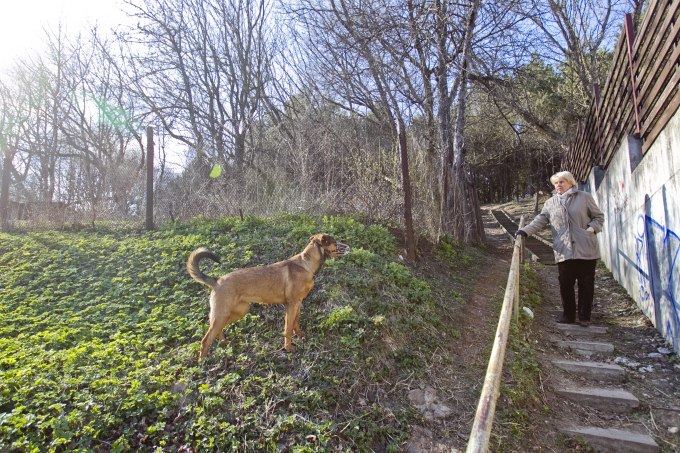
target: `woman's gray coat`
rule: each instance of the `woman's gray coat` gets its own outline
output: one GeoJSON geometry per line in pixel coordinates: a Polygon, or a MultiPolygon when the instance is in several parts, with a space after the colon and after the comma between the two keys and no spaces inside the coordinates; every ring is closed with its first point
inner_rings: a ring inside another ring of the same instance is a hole
{"type": "Polygon", "coordinates": [[[596,234],[601,232],[604,220],[604,216],[591,195],[586,192],[576,190],[575,192],[566,196],[566,200],[560,201],[559,196],[555,195],[547,200],[540,214],[535,217],[533,221],[521,229],[528,234],[535,234],[544,228],[547,224],[551,225],[553,237],[553,246],[556,262],[561,262],[572,259],[583,259],[592,260],[600,257],[596,234]],[[595,233],[587,232],[587,227],[592,227],[595,233]]]}

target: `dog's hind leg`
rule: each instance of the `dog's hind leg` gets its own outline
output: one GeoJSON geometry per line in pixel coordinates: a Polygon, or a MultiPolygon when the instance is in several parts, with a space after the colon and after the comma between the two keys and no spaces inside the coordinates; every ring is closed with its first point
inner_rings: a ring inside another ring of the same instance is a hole
{"type": "Polygon", "coordinates": [[[216,338],[222,334],[223,336],[222,330],[227,320],[223,318],[217,319],[216,318],[211,320],[211,323],[209,329],[203,338],[201,342],[201,349],[199,355],[199,359],[205,357],[208,353],[210,347],[216,338]]]}
{"type": "Polygon", "coordinates": [[[201,350],[199,356],[199,358],[205,357],[208,353],[210,347],[216,338],[222,341],[227,341],[223,331],[226,326],[242,318],[249,310],[250,304],[242,302],[236,304],[229,312],[221,311],[218,313],[211,312],[210,326],[201,343],[201,350]]]}
{"type": "Polygon", "coordinates": [[[242,314],[237,316],[233,313],[226,315],[215,316],[211,321],[209,329],[201,341],[201,350],[199,356],[201,358],[207,356],[210,347],[215,340],[226,341],[226,338],[223,331],[226,325],[239,319],[243,316],[242,314]]]}

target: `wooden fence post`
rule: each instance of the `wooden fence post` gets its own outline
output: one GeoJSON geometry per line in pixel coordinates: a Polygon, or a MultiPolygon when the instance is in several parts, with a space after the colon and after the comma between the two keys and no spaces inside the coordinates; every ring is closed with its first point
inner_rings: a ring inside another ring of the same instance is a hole
{"type": "MultiPolygon", "coordinates": [[[[516,326],[519,320],[519,301],[520,297],[519,290],[519,272],[520,268],[519,263],[519,252],[517,251],[514,255],[511,264],[511,274],[513,277],[513,320],[516,326]]],[[[523,238],[518,238],[518,242],[522,242],[523,238]]]]}
{"type": "Polygon", "coordinates": [[[14,153],[10,151],[9,145],[4,150],[2,175],[0,178],[0,230],[6,231],[9,226],[9,191],[11,175],[11,166],[14,153]]]}
{"type": "Polygon", "coordinates": [[[147,167],[146,178],[146,229],[151,231],[154,227],[153,216],[153,197],[154,199],[153,190],[154,166],[154,152],[153,131],[153,127],[149,126],[146,128],[147,142],[146,148],[147,156],[146,163],[147,167]]]}
{"type": "MultiPolygon", "coordinates": [[[[513,254],[513,258],[511,262],[511,269],[510,273],[513,274],[513,282],[514,286],[513,291],[513,322],[517,325],[519,318],[520,288],[520,265],[523,259],[524,237],[518,236],[515,240],[515,245],[513,254]]],[[[519,229],[523,228],[526,225],[523,214],[520,219],[519,229]]]]}

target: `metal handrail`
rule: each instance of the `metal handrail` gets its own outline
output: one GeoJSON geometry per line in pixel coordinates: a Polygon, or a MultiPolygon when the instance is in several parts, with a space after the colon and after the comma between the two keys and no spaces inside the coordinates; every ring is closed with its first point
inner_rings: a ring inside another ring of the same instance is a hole
{"type": "MultiPolygon", "coordinates": [[[[519,312],[519,286],[520,266],[524,253],[524,238],[520,236],[516,238],[505,292],[494,343],[491,353],[484,382],[466,451],[467,453],[476,452],[482,453],[487,451],[495,412],[496,404],[500,391],[500,385],[503,365],[509,332],[511,315],[517,324],[519,312]]],[[[524,215],[520,220],[519,228],[524,227],[524,215]]]]}

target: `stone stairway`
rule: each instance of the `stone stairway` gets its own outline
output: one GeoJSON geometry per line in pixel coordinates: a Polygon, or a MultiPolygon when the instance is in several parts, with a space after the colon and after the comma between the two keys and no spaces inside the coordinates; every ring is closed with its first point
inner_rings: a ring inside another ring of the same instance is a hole
{"type": "MultiPolygon", "coordinates": [[[[553,321],[562,311],[560,306],[549,307],[538,315],[545,322],[539,349],[543,370],[541,389],[544,393],[543,402],[554,410],[550,430],[544,434],[551,439],[556,432],[586,444],[595,451],[614,452],[636,452],[661,451],[660,447],[648,433],[654,432],[665,451],[679,451],[673,438],[661,436],[652,411],[658,416],[660,411],[677,410],[671,398],[675,393],[657,382],[674,382],[670,374],[659,376],[659,371],[671,371],[660,358],[654,365],[655,381],[640,380],[640,373],[653,371],[648,359],[644,370],[634,361],[621,361],[613,354],[635,357],[636,353],[630,350],[629,331],[623,335],[626,339],[622,342],[622,331],[620,324],[611,334],[605,326],[593,325],[587,327],[559,324],[553,321]]],[[[514,237],[517,226],[511,217],[502,211],[490,211],[509,237],[514,237]]],[[[546,267],[543,272],[550,298],[559,299],[559,289],[552,282],[557,280],[556,275],[546,267]]],[[[677,433],[678,422],[664,412],[663,419],[669,433],[677,433]]],[[[529,241],[546,242],[540,238],[530,238],[526,243],[528,250],[537,256],[538,249],[531,250],[529,241]]],[[[642,351],[650,351],[646,337],[637,343],[642,351]]],[[[550,254],[547,250],[544,257],[543,264],[552,264],[550,254]]],[[[601,283],[608,288],[607,295],[616,294],[603,278],[601,283]]],[[[564,446],[557,441],[557,452],[564,446]]],[[[569,444],[580,451],[582,446],[569,444]]]]}
{"type": "MultiPolygon", "coordinates": [[[[626,379],[626,369],[605,360],[614,353],[614,346],[606,341],[607,329],[602,326],[591,325],[587,327],[571,324],[555,324],[560,336],[550,338],[556,350],[564,352],[562,356],[553,358],[552,364],[566,375],[565,379],[553,385],[554,394],[603,415],[602,420],[615,420],[617,414],[624,414],[635,410],[641,404],[634,394],[617,386],[626,379]],[[573,354],[584,358],[574,360],[573,354]]],[[[640,430],[622,429],[617,426],[606,427],[596,426],[575,426],[567,420],[559,429],[566,436],[580,439],[597,451],[612,452],[658,452],[659,447],[652,437],[640,430]]]]}

